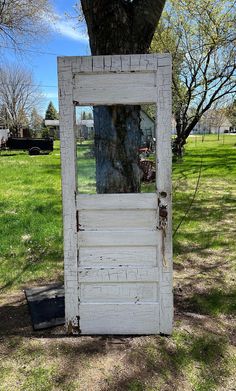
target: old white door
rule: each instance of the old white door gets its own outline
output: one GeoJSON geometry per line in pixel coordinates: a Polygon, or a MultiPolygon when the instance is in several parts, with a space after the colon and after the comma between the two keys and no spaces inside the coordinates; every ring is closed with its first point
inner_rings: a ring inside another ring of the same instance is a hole
{"type": "Polygon", "coordinates": [[[65,291],[66,322],[68,331],[86,334],[154,334],[161,333],[170,334],[172,330],[173,304],[172,287],[171,196],[171,60],[169,55],[128,55],[124,56],[70,57],[59,58],[58,64],[59,86],[63,205],[64,229],[65,291]],[[157,103],[157,123],[156,127],[157,155],[156,164],[157,168],[156,193],[150,194],[120,194],[88,195],[78,194],[76,180],[76,145],[74,135],[74,105],[124,104],[137,104],[139,103],[157,103]]]}

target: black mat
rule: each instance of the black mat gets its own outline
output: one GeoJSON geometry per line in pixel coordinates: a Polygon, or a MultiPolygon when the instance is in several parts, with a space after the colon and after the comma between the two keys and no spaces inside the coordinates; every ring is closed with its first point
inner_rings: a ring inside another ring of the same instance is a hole
{"type": "Polygon", "coordinates": [[[64,306],[65,308],[64,297],[64,285],[53,285],[49,285],[36,288],[26,289],[25,292],[26,297],[29,307],[32,322],[34,330],[39,330],[65,324],[65,313],[64,306]]]}

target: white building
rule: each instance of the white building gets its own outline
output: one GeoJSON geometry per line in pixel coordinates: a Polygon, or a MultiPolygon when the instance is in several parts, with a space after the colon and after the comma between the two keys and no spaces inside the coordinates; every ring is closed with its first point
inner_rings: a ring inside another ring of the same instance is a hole
{"type": "Polygon", "coordinates": [[[76,128],[77,138],[82,137],[85,139],[92,139],[94,136],[94,120],[92,119],[77,119],[77,130],[76,128]]]}
{"type": "Polygon", "coordinates": [[[214,109],[207,111],[202,117],[192,132],[192,134],[216,134],[229,133],[232,127],[232,125],[228,118],[227,118],[223,109],[214,109]]]}
{"type": "Polygon", "coordinates": [[[0,148],[2,144],[5,143],[5,142],[8,138],[10,132],[9,129],[1,128],[0,129],[0,148]]]}

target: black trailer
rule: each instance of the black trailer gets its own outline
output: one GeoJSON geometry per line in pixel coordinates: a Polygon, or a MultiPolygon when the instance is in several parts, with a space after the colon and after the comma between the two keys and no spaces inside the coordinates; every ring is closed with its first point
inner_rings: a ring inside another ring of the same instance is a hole
{"type": "Polygon", "coordinates": [[[16,150],[24,150],[28,151],[30,155],[39,155],[41,151],[42,152],[49,152],[53,151],[53,139],[51,138],[44,139],[40,138],[19,138],[9,137],[6,141],[4,146],[5,148],[3,149],[16,150]]]}

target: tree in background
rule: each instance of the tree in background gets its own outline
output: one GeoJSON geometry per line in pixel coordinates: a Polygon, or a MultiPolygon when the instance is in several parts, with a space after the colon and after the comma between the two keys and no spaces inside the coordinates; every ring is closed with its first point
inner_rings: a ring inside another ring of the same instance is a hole
{"type": "Polygon", "coordinates": [[[231,105],[230,104],[226,110],[226,114],[228,119],[229,119],[231,123],[233,128],[236,129],[236,100],[235,98],[231,105]]]}
{"type": "Polygon", "coordinates": [[[28,45],[40,37],[44,37],[46,32],[48,32],[48,26],[47,19],[53,18],[53,13],[49,0],[39,0],[35,1],[27,0],[0,0],[0,44],[4,47],[10,44],[12,46],[17,49],[22,48],[22,45],[28,45]]]}
{"type": "Polygon", "coordinates": [[[82,113],[81,111],[81,120],[92,120],[93,118],[92,112],[91,111],[85,112],[87,111],[83,111],[82,113]]]}
{"type": "MultiPolygon", "coordinates": [[[[140,192],[140,183],[139,156],[138,152],[141,142],[140,117],[140,106],[121,106],[98,107],[94,107],[95,142],[97,193],[115,193],[140,192]]],[[[147,53],[149,49],[156,27],[161,15],[166,0],[81,0],[81,4],[83,12],[87,25],[92,55],[134,54],[147,53]]],[[[80,15],[79,3],[76,8],[79,15],[80,15]]]]}
{"type": "Polygon", "coordinates": [[[35,134],[42,129],[43,122],[43,118],[38,112],[36,108],[34,107],[31,112],[30,117],[30,127],[34,135],[35,134]]]}
{"type": "Polygon", "coordinates": [[[10,128],[10,124],[11,122],[10,117],[8,113],[8,111],[5,105],[3,103],[0,107],[0,126],[6,129],[9,129],[10,128]]]}
{"type": "Polygon", "coordinates": [[[7,117],[8,126],[14,136],[18,136],[22,128],[28,126],[30,114],[33,108],[39,104],[41,97],[39,89],[34,83],[32,75],[30,71],[23,69],[19,66],[14,65],[1,67],[0,69],[0,107],[3,107],[7,117]]]}
{"type": "Polygon", "coordinates": [[[81,114],[81,120],[86,120],[87,118],[86,112],[84,110],[81,114]]]}
{"type": "Polygon", "coordinates": [[[151,50],[155,52],[171,52],[173,57],[173,104],[177,135],[172,149],[177,155],[181,155],[187,138],[204,114],[214,105],[227,97],[231,99],[232,94],[236,92],[235,75],[236,64],[235,51],[235,1],[221,0],[199,0],[195,2],[188,0],[176,1],[170,0],[163,14],[153,39],[151,50]]]}
{"type": "Polygon", "coordinates": [[[45,120],[57,120],[59,117],[58,113],[54,106],[52,102],[50,100],[50,102],[47,108],[45,115],[45,120]]]}

